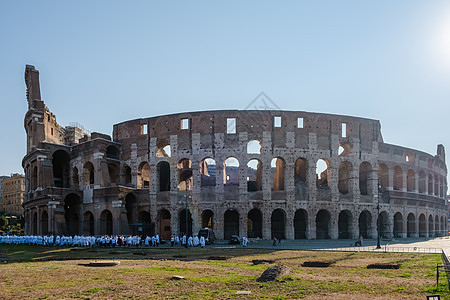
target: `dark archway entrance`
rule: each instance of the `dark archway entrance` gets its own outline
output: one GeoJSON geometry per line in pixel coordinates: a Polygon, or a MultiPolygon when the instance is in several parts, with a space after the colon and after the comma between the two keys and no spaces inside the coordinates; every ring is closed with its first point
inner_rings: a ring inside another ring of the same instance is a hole
{"type": "Polygon", "coordinates": [[[370,233],[371,235],[371,214],[366,210],[365,210],[360,214],[359,219],[359,234],[363,236],[363,238],[368,239],[366,238],[371,238],[370,233]]]}
{"type": "Polygon", "coordinates": [[[239,235],[239,215],[238,211],[233,209],[230,209],[225,212],[224,217],[224,239],[230,239],[232,235],[239,235]]]}
{"type": "Polygon", "coordinates": [[[164,210],[166,209],[160,211],[158,215],[159,221],[159,229],[160,237],[166,240],[170,240],[172,232],[171,231],[171,224],[170,226],[171,216],[168,210],[164,210]]]}
{"type": "Polygon", "coordinates": [[[182,235],[183,234],[187,233],[188,236],[192,236],[192,215],[190,211],[185,209],[184,209],[180,212],[179,217],[179,231],[182,235]]]}
{"type": "Polygon", "coordinates": [[[339,233],[338,238],[341,239],[348,239],[352,238],[350,228],[352,220],[350,211],[346,210],[344,210],[340,212],[338,222],[338,229],[339,233]]]}
{"type": "Polygon", "coordinates": [[[153,236],[154,234],[154,225],[151,221],[150,213],[146,211],[141,211],[138,213],[137,232],[138,234],[144,236],[153,236]]]}
{"type": "Polygon", "coordinates": [[[71,235],[71,236],[79,234],[79,227],[80,209],[81,201],[80,197],[74,194],[70,194],[65,197],[64,203],[64,209],[65,215],[66,229],[64,233],[66,235],[71,235]]]}
{"type": "Polygon", "coordinates": [[[319,239],[329,239],[330,237],[329,231],[330,225],[330,213],[326,210],[321,210],[317,213],[316,218],[316,238],[319,239]]]}
{"type": "Polygon", "coordinates": [[[415,217],[413,213],[410,213],[407,218],[407,237],[414,237],[416,232],[415,226],[416,226],[415,222],[415,217]]]}
{"type": "Polygon", "coordinates": [[[94,218],[93,214],[89,211],[88,211],[84,213],[83,228],[83,233],[87,235],[91,235],[91,236],[95,234],[94,229],[94,218]]]}
{"type": "Polygon", "coordinates": [[[102,235],[112,235],[113,233],[113,225],[112,214],[109,210],[105,210],[101,213],[100,218],[100,230],[102,235]]]}
{"type": "Polygon", "coordinates": [[[249,238],[262,238],[262,214],[260,210],[255,208],[251,210],[250,210],[248,214],[247,229],[247,234],[249,238]]]}
{"type": "Polygon", "coordinates": [[[47,211],[43,211],[42,213],[41,220],[41,234],[43,235],[47,235],[49,233],[48,230],[48,215],[47,211]]]}
{"type": "Polygon", "coordinates": [[[393,234],[395,238],[402,238],[403,236],[403,221],[402,214],[398,212],[394,215],[394,225],[393,234]]]}
{"type": "Polygon", "coordinates": [[[295,212],[294,221],[294,238],[297,239],[306,239],[307,237],[307,221],[308,219],[306,210],[302,209],[300,209],[295,212]]]}
{"type": "Polygon", "coordinates": [[[202,213],[202,228],[209,228],[213,230],[214,228],[214,221],[213,217],[214,215],[213,211],[209,210],[204,210],[202,213]]]}
{"type": "Polygon", "coordinates": [[[284,239],[286,238],[285,233],[285,212],[281,209],[275,209],[272,214],[271,219],[271,232],[272,238],[275,237],[278,239],[284,239]]]}

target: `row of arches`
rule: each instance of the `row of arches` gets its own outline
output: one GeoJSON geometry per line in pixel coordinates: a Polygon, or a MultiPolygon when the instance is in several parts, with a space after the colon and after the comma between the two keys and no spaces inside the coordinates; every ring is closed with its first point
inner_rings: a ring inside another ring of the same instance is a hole
{"type": "MultiPolygon", "coordinates": [[[[235,209],[228,209],[221,215],[217,216],[213,210],[206,209],[199,213],[198,219],[193,220],[193,215],[188,206],[171,212],[166,209],[159,210],[154,221],[149,212],[138,208],[135,196],[131,194],[127,195],[125,203],[126,217],[126,224],[120,224],[114,228],[114,222],[121,222],[117,216],[113,220],[113,213],[106,208],[95,217],[91,210],[81,211],[81,199],[73,193],[66,197],[64,204],[65,234],[71,235],[80,234],[98,235],[107,234],[128,234],[151,235],[157,233],[163,238],[169,239],[172,234],[193,234],[193,228],[201,228],[208,227],[223,233],[223,238],[227,239],[234,234],[245,234],[251,238],[268,238],[266,231],[270,230],[270,237],[301,239],[351,239],[361,235],[365,238],[374,238],[377,233],[376,225],[378,221],[380,233],[382,238],[427,237],[444,235],[446,226],[444,216],[421,213],[417,215],[411,212],[404,216],[400,211],[392,215],[385,211],[380,211],[379,220],[369,210],[364,210],[358,213],[345,209],[334,215],[327,209],[322,209],[313,214],[304,209],[298,209],[291,215],[281,208],[276,208],[266,215],[257,207],[245,212],[235,209]],[[242,223],[242,213],[246,221],[246,225],[242,223]],[[223,224],[223,228],[217,228],[217,224],[223,224]],[[174,220],[173,213],[178,214],[174,220]]],[[[46,234],[50,233],[48,210],[42,210],[39,215],[35,210],[31,217],[31,234],[46,234]]]]}

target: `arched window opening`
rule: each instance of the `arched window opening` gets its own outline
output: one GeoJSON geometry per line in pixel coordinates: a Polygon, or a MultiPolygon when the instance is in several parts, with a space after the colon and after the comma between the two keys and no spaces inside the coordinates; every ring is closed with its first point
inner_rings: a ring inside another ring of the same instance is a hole
{"type": "Polygon", "coordinates": [[[316,164],[316,184],[318,188],[329,188],[330,184],[328,177],[332,178],[331,177],[330,175],[331,170],[329,170],[329,164],[326,160],[322,159],[319,159],[316,164]]]}
{"type": "Polygon", "coordinates": [[[108,163],[108,170],[110,179],[110,183],[113,184],[117,184],[119,180],[119,169],[117,165],[112,163],[108,163]]]}
{"type": "Polygon", "coordinates": [[[419,193],[425,193],[426,189],[426,176],[424,171],[422,169],[419,173],[419,193]]]}
{"type": "Polygon", "coordinates": [[[434,194],[435,196],[439,196],[439,179],[437,175],[435,175],[434,180],[434,194]]]}
{"type": "Polygon", "coordinates": [[[234,157],[230,157],[225,160],[224,164],[223,181],[224,185],[229,186],[238,186],[239,184],[239,161],[234,157]]]}
{"type": "Polygon", "coordinates": [[[295,163],[294,170],[294,181],[296,194],[296,198],[299,199],[307,199],[308,187],[307,175],[308,173],[308,161],[304,158],[298,158],[295,163]]]}
{"type": "Polygon", "coordinates": [[[31,189],[34,190],[38,187],[38,170],[37,166],[34,166],[33,168],[31,182],[31,189]]]}
{"type": "Polygon", "coordinates": [[[352,168],[352,166],[350,162],[343,162],[339,164],[338,177],[338,189],[341,194],[348,194],[350,185],[350,176],[352,168]]]}
{"type": "Polygon", "coordinates": [[[247,164],[247,190],[250,192],[261,191],[262,189],[262,164],[260,160],[256,159],[251,159],[247,164]]]}
{"type": "Polygon", "coordinates": [[[429,174],[428,179],[428,193],[429,195],[433,195],[433,178],[431,174],[429,174]]]}
{"type": "Polygon", "coordinates": [[[70,155],[66,151],[58,150],[53,153],[52,159],[53,171],[54,187],[61,187],[66,188],[70,187],[70,179],[69,175],[70,165],[70,155]]]}
{"type": "Polygon", "coordinates": [[[414,191],[416,189],[415,186],[415,172],[411,169],[409,169],[407,173],[407,191],[410,192],[414,191]]]}
{"type": "Polygon", "coordinates": [[[280,158],[273,158],[271,162],[271,172],[273,180],[272,185],[272,190],[275,191],[279,191],[284,190],[284,186],[285,168],[285,163],[284,159],[280,158]]]}
{"type": "Polygon", "coordinates": [[[383,164],[380,164],[379,167],[378,173],[378,177],[379,183],[382,189],[386,189],[389,185],[389,172],[387,166],[383,164]]]}
{"type": "Polygon", "coordinates": [[[200,163],[201,182],[201,186],[203,187],[210,186],[215,186],[216,184],[216,163],[214,159],[210,158],[204,158],[200,163]]]}
{"type": "Polygon", "coordinates": [[[189,159],[185,158],[179,161],[177,165],[178,173],[178,189],[181,191],[192,190],[193,186],[193,179],[192,174],[191,162],[189,159]]]}
{"type": "Polygon", "coordinates": [[[123,181],[126,185],[130,185],[132,182],[131,168],[129,166],[125,165],[124,167],[123,165],[122,171],[123,177],[123,181]]]}
{"type": "Polygon", "coordinates": [[[394,176],[393,189],[396,190],[401,190],[403,187],[403,173],[402,169],[398,166],[397,165],[394,169],[394,176]]]}
{"type": "Polygon", "coordinates": [[[86,185],[94,184],[94,167],[92,163],[90,162],[88,162],[84,165],[83,170],[83,184],[86,185]]]}
{"type": "Polygon", "coordinates": [[[111,145],[107,147],[106,152],[106,158],[118,160],[120,159],[120,152],[118,148],[115,146],[111,145]]]}
{"type": "Polygon", "coordinates": [[[72,173],[72,186],[77,187],[79,187],[79,179],[78,168],[74,167],[72,173]]]}
{"type": "Polygon", "coordinates": [[[261,141],[257,140],[250,140],[247,144],[247,153],[250,154],[262,154],[262,150],[261,141]]]}
{"type": "Polygon", "coordinates": [[[347,157],[351,156],[353,152],[353,148],[352,144],[348,143],[342,143],[339,147],[338,151],[338,155],[342,157],[347,157]]]}
{"type": "Polygon", "coordinates": [[[138,168],[137,177],[137,188],[140,189],[149,188],[150,186],[150,167],[148,163],[146,162],[141,162],[138,168]]]}
{"type": "Polygon", "coordinates": [[[359,187],[361,195],[368,195],[372,194],[371,187],[371,176],[372,168],[371,164],[367,162],[363,162],[360,166],[359,171],[359,187]]]}
{"type": "Polygon", "coordinates": [[[170,166],[168,162],[163,161],[163,162],[158,163],[157,168],[159,183],[159,189],[161,192],[166,191],[170,191],[170,166]]]}
{"type": "Polygon", "coordinates": [[[156,157],[160,158],[165,157],[171,157],[171,148],[170,144],[164,141],[160,142],[160,145],[157,146],[156,157]]]}

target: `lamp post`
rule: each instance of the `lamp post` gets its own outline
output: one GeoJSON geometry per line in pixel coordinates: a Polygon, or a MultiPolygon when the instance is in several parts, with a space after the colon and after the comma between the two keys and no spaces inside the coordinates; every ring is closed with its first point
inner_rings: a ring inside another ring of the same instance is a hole
{"type": "Polygon", "coordinates": [[[381,187],[379,182],[378,180],[377,187],[377,196],[378,200],[377,205],[377,244],[376,249],[380,249],[381,248],[380,241],[380,226],[381,228],[380,219],[380,189],[381,187]]]}

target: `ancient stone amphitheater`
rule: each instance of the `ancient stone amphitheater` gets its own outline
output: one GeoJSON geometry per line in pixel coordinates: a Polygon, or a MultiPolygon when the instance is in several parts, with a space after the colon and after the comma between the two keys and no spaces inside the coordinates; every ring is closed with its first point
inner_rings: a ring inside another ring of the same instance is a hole
{"type": "Polygon", "coordinates": [[[23,160],[26,177],[27,194],[25,202],[26,232],[30,234],[142,234],[158,234],[167,240],[172,234],[197,233],[201,228],[211,227],[218,239],[227,239],[234,234],[256,238],[269,239],[274,236],[285,239],[354,239],[361,235],[367,238],[376,238],[378,231],[383,238],[428,237],[444,235],[447,231],[446,180],[447,172],[444,147],[438,144],[436,155],[383,142],[379,121],[364,118],[299,111],[261,110],[232,110],[189,112],[131,120],[114,125],[112,137],[95,132],[88,134],[78,125],[62,127],[41,99],[38,70],[28,65],[25,72],[29,109],[25,117],[25,128],[27,132],[27,153],[23,160]]]}

